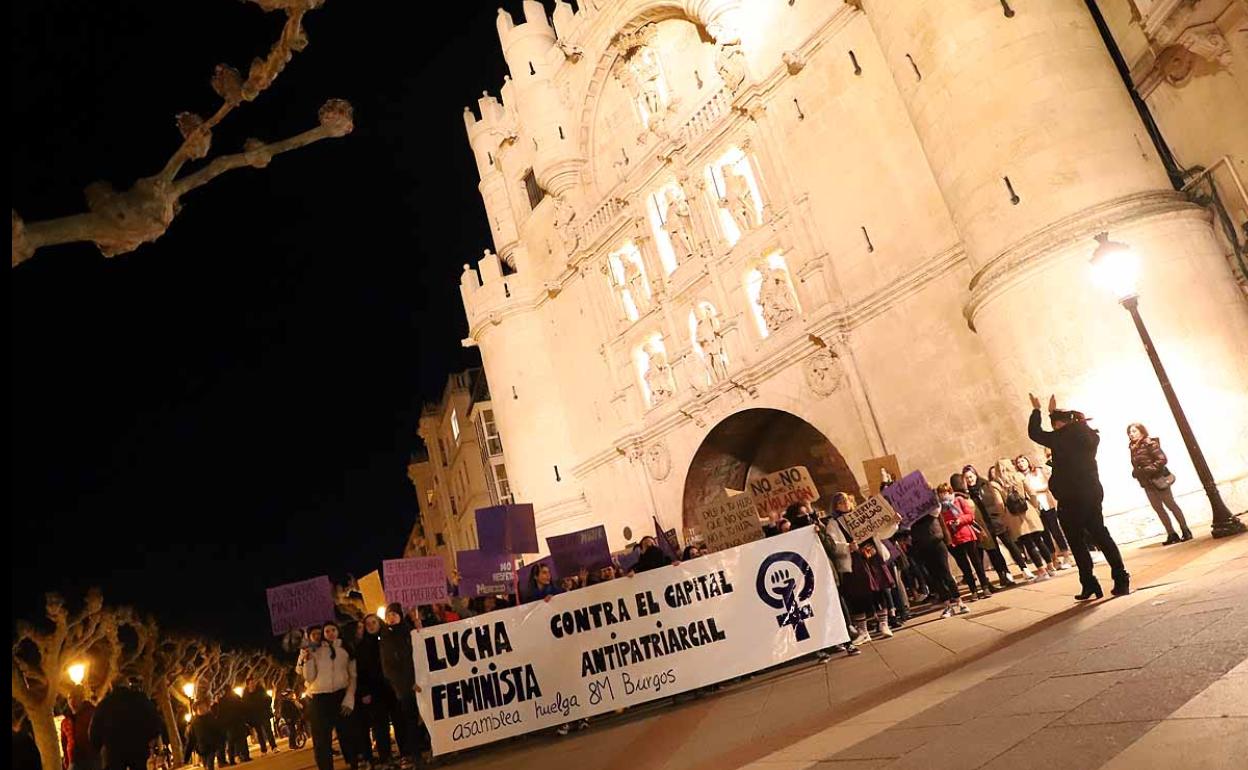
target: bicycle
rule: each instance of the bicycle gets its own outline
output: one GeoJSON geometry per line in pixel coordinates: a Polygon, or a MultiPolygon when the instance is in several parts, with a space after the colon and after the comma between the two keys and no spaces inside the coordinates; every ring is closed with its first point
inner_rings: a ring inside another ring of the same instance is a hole
{"type": "Polygon", "coordinates": [[[296,721],[292,722],[286,719],[282,719],[278,720],[277,731],[277,737],[288,739],[288,744],[291,749],[298,749],[302,748],[306,745],[308,738],[308,734],[304,720],[301,718],[296,721]]]}

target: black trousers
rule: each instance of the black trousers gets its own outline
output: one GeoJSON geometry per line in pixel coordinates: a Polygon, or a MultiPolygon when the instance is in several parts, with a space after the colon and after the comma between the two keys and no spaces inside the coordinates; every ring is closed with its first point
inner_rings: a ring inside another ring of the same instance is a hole
{"type": "MultiPolygon", "coordinates": [[[[1003,554],[1002,554],[999,547],[988,549],[984,549],[983,554],[986,554],[994,570],[1003,582],[1009,574],[1009,569],[1003,554]]],[[[982,553],[979,558],[979,567],[976,571],[981,575],[983,574],[982,562],[982,553]]],[[[984,585],[987,586],[987,580],[983,579],[984,585]]],[[[998,543],[1002,542],[998,536],[998,543]]]]}
{"type": "Polygon", "coordinates": [[[354,715],[356,733],[361,739],[364,758],[371,763],[374,761],[373,749],[376,748],[376,758],[382,762],[388,762],[391,758],[392,751],[390,733],[390,725],[398,706],[391,692],[384,695],[371,695],[371,703],[364,704],[357,695],[357,704],[354,715]]]}
{"type": "Polygon", "coordinates": [[[147,770],[148,748],[144,746],[105,746],[105,752],[107,759],[103,766],[105,770],[147,770]]]}
{"type": "Polygon", "coordinates": [[[359,763],[360,753],[353,728],[352,719],[341,711],[346,689],[328,693],[314,694],[308,706],[309,731],[312,739],[314,755],[318,770],[333,770],[334,766],[332,748],[333,734],[337,735],[342,754],[350,766],[359,763]]]}
{"type": "Polygon", "coordinates": [[[1004,546],[1020,569],[1027,569],[1026,559],[1017,541],[1008,533],[1008,532],[997,534],[998,543],[1004,546]]]}
{"type": "Polygon", "coordinates": [[[952,602],[958,598],[958,589],[950,571],[948,561],[949,553],[941,541],[934,542],[913,548],[910,554],[915,563],[923,568],[928,578],[928,587],[933,596],[941,601],[952,602]]]}
{"type": "Polygon", "coordinates": [[[255,732],[258,744],[262,753],[266,753],[270,748],[276,750],[276,743],[273,728],[272,717],[253,723],[251,726],[255,732]]]}
{"type": "Polygon", "coordinates": [[[1066,538],[1059,520],[1057,510],[1042,510],[1040,514],[1044,527],[1044,538],[1051,551],[1055,553],[1069,550],[1066,538]]]}
{"type": "Polygon", "coordinates": [[[227,729],[227,754],[230,764],[234,764],[239,761],[250,761],[249,750],[247,739],[249,734],[248,728],[245,724],[227,729]]]}
{"type": "Polygon", "coordinates": [[[399,752],[402,757],[411,759],[418,758],[424,748],[421,741],[422,733],[422,727],[415,692],[410,691],[397,696],[397,716],[395,722],[395,729],[399,752]]]}
{"type": "Polygon", "coordinates": [[[1093,543],[1102,553],[1111,570],[1114,580],[1124,580],[1129,577],[1118,548],[1104,524],[1102,507],[1103,497],[1103,493],[1080,496],[1068,496],[1059,503],[1059,518],[1078,569],[1081,582],[1085,588],[1097,584],[1093,569],[1093,564],[1088,546],[1093,543]]]}
{"type": "Polygon", "coordinates": [[[1053,555],[1044,539],[1044,532],[1033,532],[1019,537],[1018,542],[1030,557],[1037,568],[1044,569],[1053,559],[1053,555]]]}
{"type": "MultiPolygon", "coordinates": [[[[982,553],[977,540],[972,541],[954,546],[951,550],[953,556],[958,565],[965,583],[973,593],[976,589],[976,577],[985,589],[989,588],[989,582],[984,569],[982,553]]],[[[994,549],[993,553],[997,553],[998,558],[1001,558],[999,552],[994,549]]]]}

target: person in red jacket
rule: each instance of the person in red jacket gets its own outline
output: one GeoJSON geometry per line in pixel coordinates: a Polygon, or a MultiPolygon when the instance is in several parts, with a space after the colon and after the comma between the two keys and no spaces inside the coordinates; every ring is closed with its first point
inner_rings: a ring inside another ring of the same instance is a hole
{"type": "Polygon", "coordinates": [[[67,770],[97,770],[99,763],[98,753],[89,740],[89,733],[95,707],[85,696],[81,687],[75,687],[68,696],[69,711],[61,722],[62,766],[67,770]]]}
{"type": "Polygon", "coordinates": [[[949,550],[957,563],[972,597],[987,598],[992,592],[983,564],[983,556],[979,546],[979,534],[976,529],[976,509],[967,495],[955,493],[951,483],[942,483],[935,489],[941,505],[941,520],[948,534],[949,550]],[[977,588],[976,577],[980,583],[977,588]]]}

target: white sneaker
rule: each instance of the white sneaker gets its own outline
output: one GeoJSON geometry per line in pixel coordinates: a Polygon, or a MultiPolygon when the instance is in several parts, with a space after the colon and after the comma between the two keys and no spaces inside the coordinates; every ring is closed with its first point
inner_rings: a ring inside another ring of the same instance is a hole
{"type": "Polygon", "coordinates": [[[964,604],[960,604],[957,609],[958,614],[964,615],[969,613],[970,611],[969,607],[964,604]]]}
{"type": "Polygon", "coordinates": [[[861,645],[871,641],[870,635],[865,626],[858,630],[850,643],[855,646],[861,645]]]}
{"type": "Polygon", "coordinates": [[[891,638],[895,635],[893,631],[888,625],[887,621],[885,621],[880,623],[880,632],[884,638],[891,638]]]}
{"type": "Polygon", "coordinates": [[[1044,570],[1037,574],[1036,579],[1037,582],[1049,580],[1051,576],[1050,571],[1044,570]]]}
{"type": "Polygon", "coordinates": [[[570,730],[570,724],[566,723],[559,726],[556,731],[559,736],[565,736],[569,734],[570,730]]]}
{"type": "Polygon", "coordinates": [[[1032,572],[1029,568],[1023,566],[1022,571],[1023,576],[1028,580],[1031,581],[1036,579],[1036,574],[1032,572]]]}
{"type": "Polygon", "coordinates": [[[954,614],[954,607],[950,606],[944,609],[939,617],[942,619],[946,619],[952,617],[954,614]]]}

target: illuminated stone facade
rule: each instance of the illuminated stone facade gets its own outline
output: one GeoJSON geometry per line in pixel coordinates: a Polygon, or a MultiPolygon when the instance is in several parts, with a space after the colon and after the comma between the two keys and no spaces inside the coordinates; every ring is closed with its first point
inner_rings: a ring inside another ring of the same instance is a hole
{"type": "MultiPolygon", "coordinates": [[[[534,502],[542,536],[605,523],[613,548],[650,527],[650,515],[679,530],[690,508],[786,463],[810,465],[822,492],[862,488],[862,460],[891,453],[935,483],[967,463],[1039,451],[1024,438],[1029,390],[1088,412],[1103,434],[1101,461],[1112,528],[1127,540],[1159,528],[1129,470],[1124,426],[1142,420],[1163,438],[1192,519],[1209,518],[1196,479],[1127,314],[1088,281],[1087,263],[1100,230],[1132,245],[1142,258],[1141,306],[1232,508],[1248,505],[1248,306],[1208,211],[1174,190],[1083,0],[1026,3],[869,0],[859,3],[765,0],[584,0],[580,12],[559,1],[550,19],[540,3],[524,2],[522,20],[500,11],[497,28],[510,72],[498,99],[487,94],[464,115],[494,244],[460,280],[471,335],[490,378],[516,500],[534,502]]],[[[1220,172],[1243,171],[1242,130],[1189,126],[1171,114],[1189,165],[1235,156],[1220,172]]],[[[1211,51],[1213,35],[1186,38],[1211,57],[1219,89],[1244,89],[1242,32],[1225,54],[1211,51]]],[[[1123,2],[1104,2],[1112,27],[1136,25],[1123,2]]]]}

